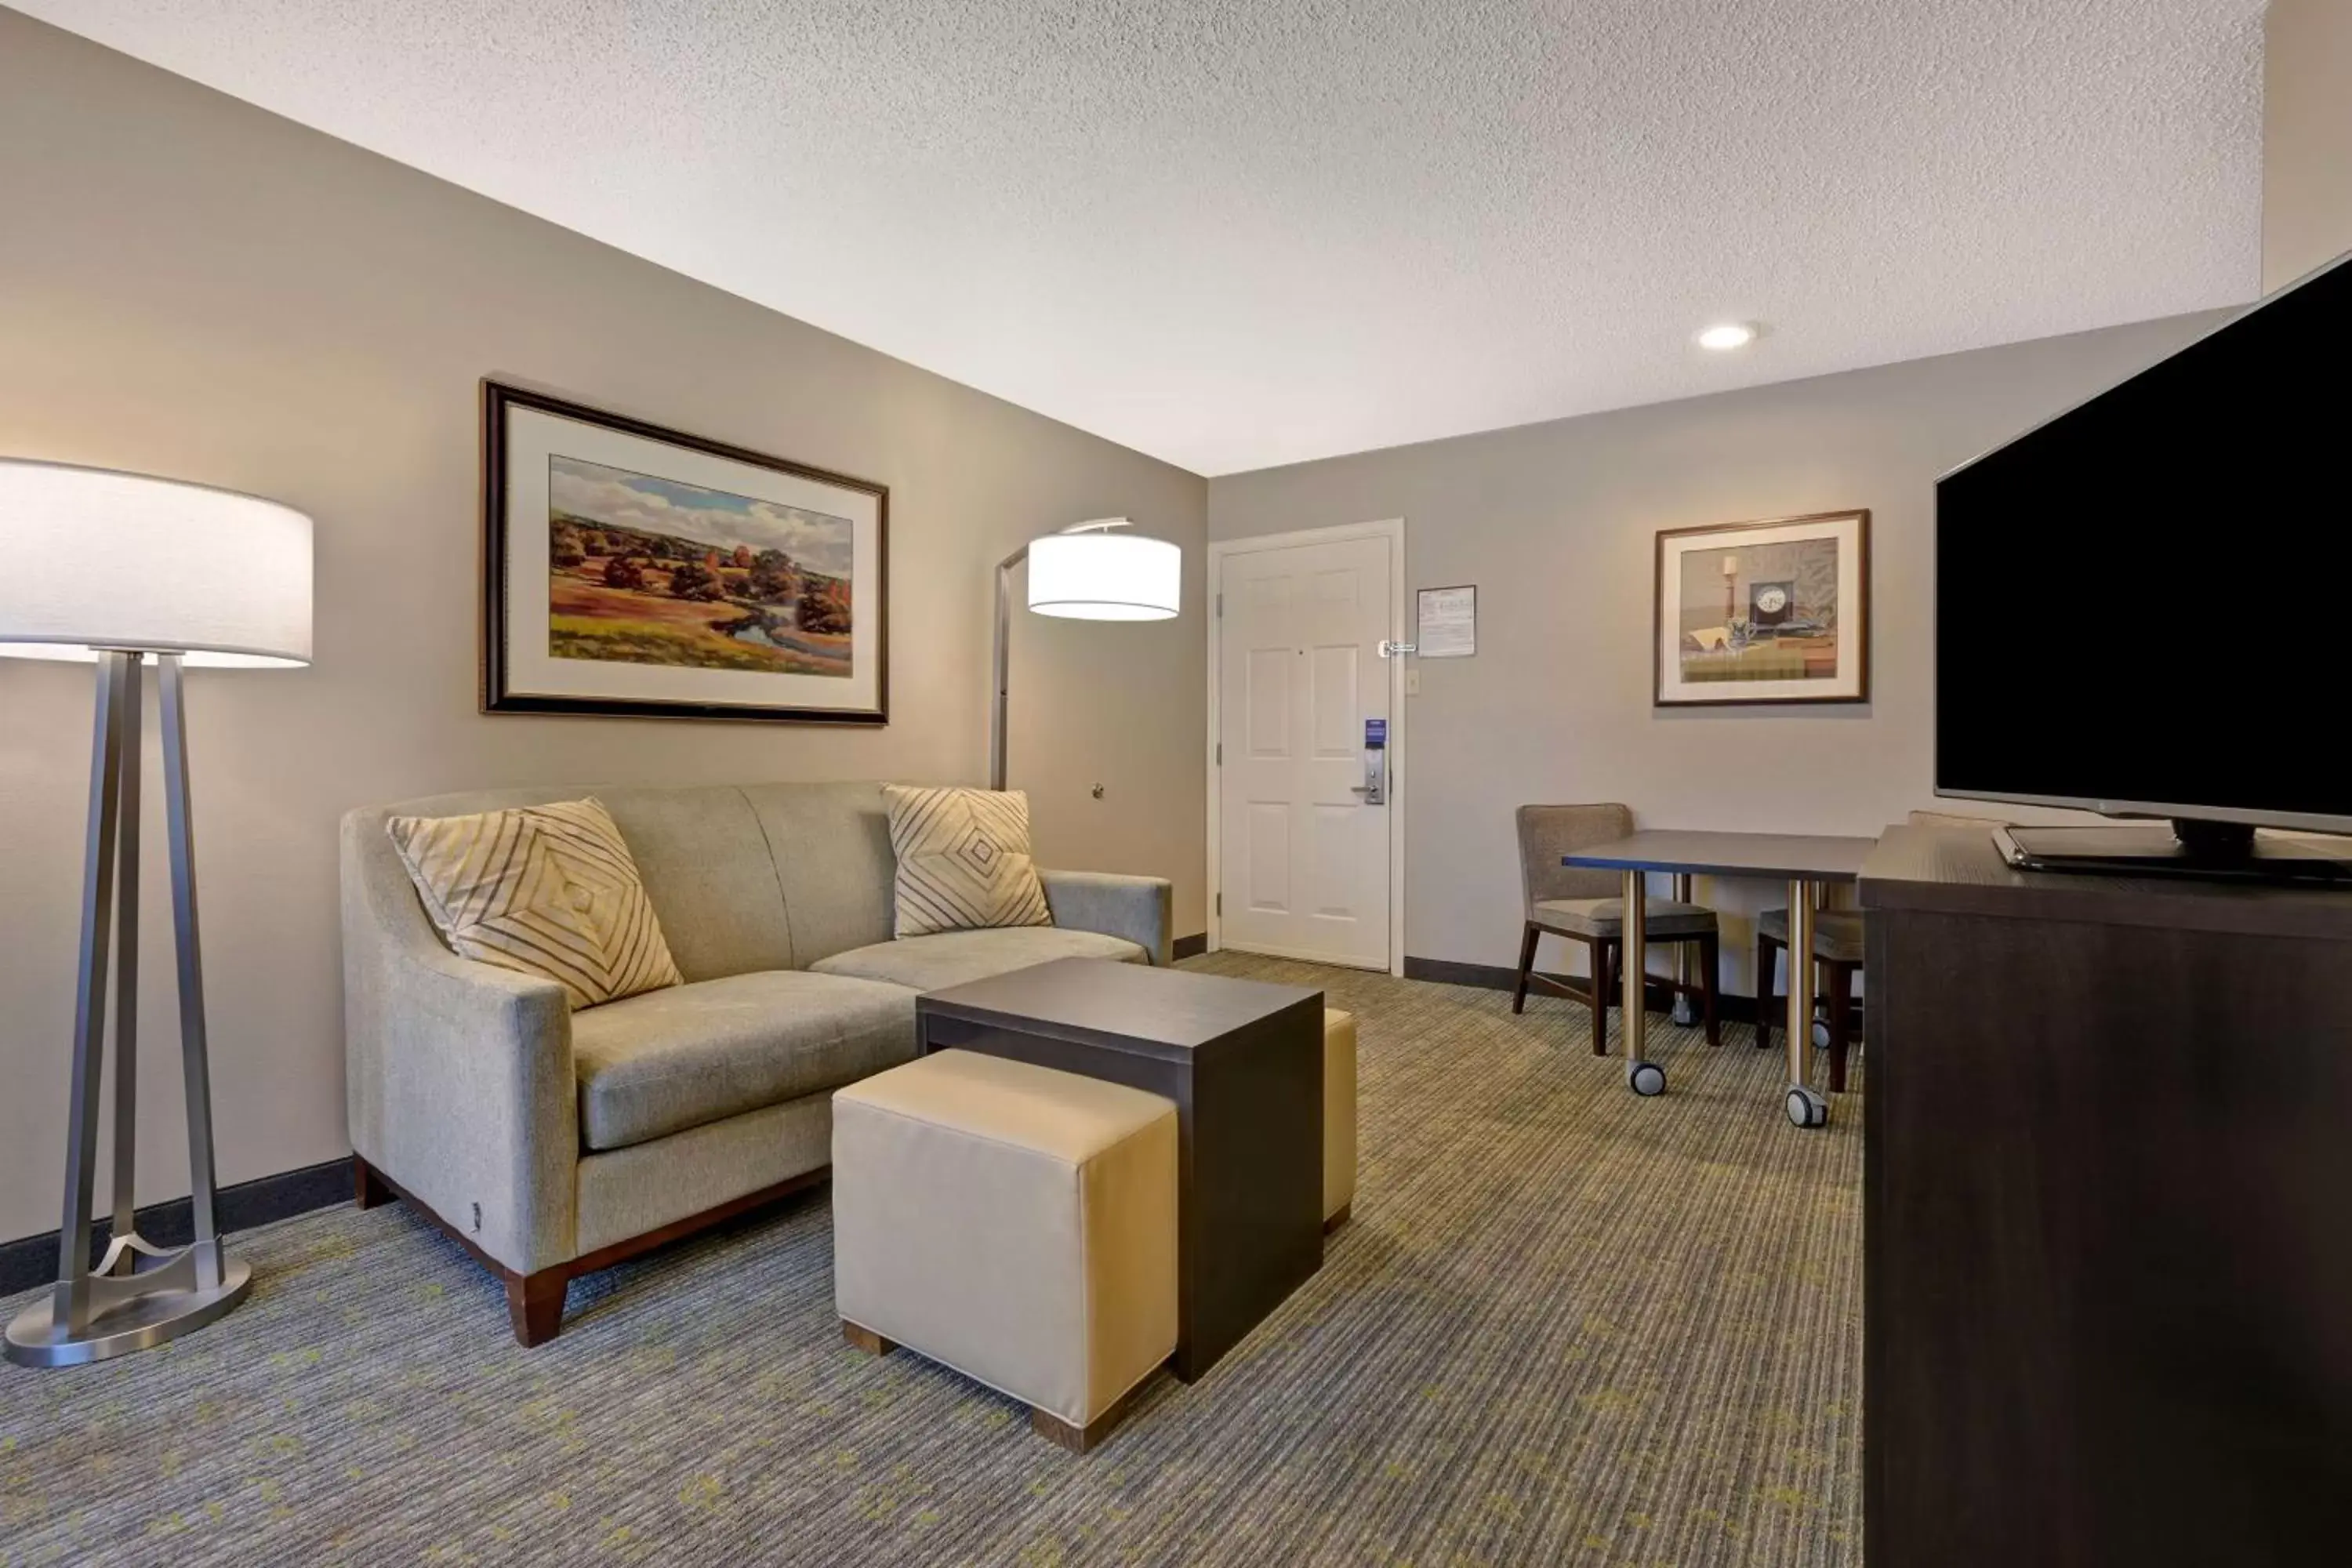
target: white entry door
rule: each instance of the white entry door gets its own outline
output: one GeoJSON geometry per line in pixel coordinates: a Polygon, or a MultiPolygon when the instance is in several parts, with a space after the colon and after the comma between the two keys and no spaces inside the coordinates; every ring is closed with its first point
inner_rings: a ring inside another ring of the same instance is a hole
{"type": "MultiPolygon", "coordinates": [[[[1367,793],[1368,724],[1384,731],[1391,715],[1389,665],[1378,647],[1391,632],[1395,537],[1385,535],[1230,552],[1220,557],[1219,682],[1220,941],[1224,947],[1386,971],[1391,960],[1391,805],[1367,793]]],[[[1394,751],[1384,754],[1393,799],[1394,751]]]]}

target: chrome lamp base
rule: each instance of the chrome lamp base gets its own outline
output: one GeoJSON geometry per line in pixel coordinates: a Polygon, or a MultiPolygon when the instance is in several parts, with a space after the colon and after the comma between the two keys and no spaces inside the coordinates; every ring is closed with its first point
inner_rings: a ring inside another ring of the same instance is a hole
{"type": "Polygon", "coordinates": [[[21,1312],[5,1330],[6,1359],[27,1366],[50,1367],[81,1364],[151,1348],[218,1320],[243,1300],[251,1285],[250,1265],[239,1260],[219,1260],[218,1283],[206,1288],[194,1280],[194,1247],[182,1251],[172,1265],[118,1279],[93,1279],[98,1290],[94,1315],[78,1334],[58,1320],[54,1298],[37,1300],[21,1312]],[[163,1276],[178,1274],[178,1282],[166,1281],[163,1276]]]}
{"type": "Polygon", "coordinates": [[[225,1258],[217,1234],[208,1068],[191,833],[182,665],[177,654],[159,655],[163,751],[191,1182],[192,1243],[165,1252],[137,1235],[133,1162],[136,1146],[141,710],[146,654],[133,649],[100,652],[58,1278],[48,1297],[26,1308],[8,1326],[0,1347],[8,1361],[32,1366],[77,1365],[152,1347],[211,1322],[233,1309],[249,1289],[250,1268],[225,1258]],[[110,989],[113,1051],[110,1243],[103,1258],[91,1266],[97,1152],[110,989]]]}

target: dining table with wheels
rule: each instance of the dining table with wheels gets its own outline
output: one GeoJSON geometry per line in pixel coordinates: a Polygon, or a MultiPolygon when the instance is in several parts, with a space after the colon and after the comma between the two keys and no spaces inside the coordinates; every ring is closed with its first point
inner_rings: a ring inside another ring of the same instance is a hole
{"type": "MultiPolygon", "coordinates": [[[[1623,875],[1622,938],[1625,953],[1643,952],[1646,878],[1651,873],[1778,880],[1788,887],[1790,973],[1787,999],[1787,1081],[1782,1102],[1790,1121],[1799,1128],[1816,1129],[1827,1125],[1831,1101],[1813,1087],[1815,983],[1813,963],[1796,959],[1813,952],[1817,890],[1855,882],[1875,837],[1647,828],[1562,856],[1563,866],[1620,871],[1623,875]]],[[[1639,1096],[1658,1096],[1667,1089],[1664,1068],[1646,1056],[1645,968],[1640,963],[1623,963],[1623,1027],[1628,1086],[1639,1096]]]]}

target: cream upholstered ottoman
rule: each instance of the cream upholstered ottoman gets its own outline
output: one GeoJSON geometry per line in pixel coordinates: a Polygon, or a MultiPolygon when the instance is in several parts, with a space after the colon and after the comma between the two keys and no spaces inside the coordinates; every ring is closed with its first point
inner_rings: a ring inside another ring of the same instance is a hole
{"type": "Polygon", "coordinates": [[[1327,1235],[1347,1222],[1349,1216],[1356,1181],[1357,1153],[1356,1095],[1357,1088],[1357,1026],[1350,1013],[1327,1007],[1324,1016],[1325,1054],[1324,1075],[1324,1227],[1327,1235]]]}
{"type": "Polygon", "coordinates": [[[1031,1405],[1033,1427],[1079,1453],[1104,1438],[1122,1415],[1128,1398],[1177,1347],[1177,1121],[1172,1102],[1138,1089],[993,1057],[950,1049],[922,1058],[841,1089],[834,1096],[833,1197],[836,1307],[850,1342],[879,1354],[900,1343],[1031,1405]]]}

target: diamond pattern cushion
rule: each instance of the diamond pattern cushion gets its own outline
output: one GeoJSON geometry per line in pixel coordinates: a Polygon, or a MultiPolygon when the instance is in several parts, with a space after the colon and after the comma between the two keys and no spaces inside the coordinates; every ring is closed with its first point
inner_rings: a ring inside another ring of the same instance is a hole
{"type": "Polygon", "coordinates": [[[468,959],[556,981],[577,1009],[680,983],[680,977],[625,842],[605,808],[593,798],[444,818],[392,817],[385,826],[432,922],[453,951],[468,959]]]}
{"type": "MultiPolygon", "coordinates": [[[[1563,899],[1538,900],[1532,907],[1531,918],[1539,924],[1588,936],[1613,938],[1622,934],[1622,900],[1618,898],[1574,900],[1563,899]]],[[[1717,929],[1716,912],[1701,906],[1654,898],[1644,902],[1645,934],[1652,938],[1701,934],[1717,929]]]]}
{"type": "Polygon", "coordinates": [[[968,788],[886,785],[884,795],[895,865],[895,936],[906,938],[942,931],[1051,924],[1051,913],[1031,855],[1027,801],[1024,792],[996,792],[968,788]]]}
{"type": "MultiPolygon", "coordinates": [[[[1858,910],[1820,910],[1815,917],[1814,957],[1833,963],[1860,963],[1864,962],[1864,916],[1858,910]]],[[[1787,909],[1775,909],[1763,911],[1758,918],[1759,931],[1786,947],[1790,936],[1787,909]]]]}

